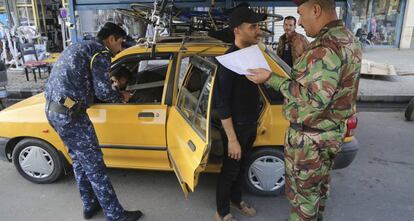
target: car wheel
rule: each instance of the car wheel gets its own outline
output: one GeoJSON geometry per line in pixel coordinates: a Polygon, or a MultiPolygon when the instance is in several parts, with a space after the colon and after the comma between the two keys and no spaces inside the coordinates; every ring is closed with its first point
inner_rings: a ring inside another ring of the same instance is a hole
{"type": "Polygon", "coordinates": [[[63,162],[59,156],[58,151],[54,147],[47,143],[43,141],[35,139],[23,139],[18,143],[14,149],[12,154],[13,162],[16,168],[21,175],[26,179],[32,182],[42,184],[47,183],[51,183],[55,181],[62,176],[64,170],[63,166],[63,162]]]}
{"type": "Polygon", "coordinates": [[[405,117],[407,121],[411,121],[414,120],[414,98],[412,98],[407,107],[405,113],[405,117]]]}
{"type": "Polygon", "coordinates": [[[245,178],[246,187],[249,192],[259,195],[263,195],[274,196],[279,195],[283,193],[285,182],[285,168],[283,150],[282,148],[257,148],[257,150],[253,152],[249,158],[248,162],[247,167],[244,174],[245,178]]]}

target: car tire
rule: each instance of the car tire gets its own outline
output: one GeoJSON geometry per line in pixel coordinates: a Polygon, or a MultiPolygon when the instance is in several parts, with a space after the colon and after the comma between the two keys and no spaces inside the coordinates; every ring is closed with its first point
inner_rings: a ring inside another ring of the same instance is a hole
{"type": "Polygon", "coordinates": [[[54,147],[47,143],[43,141],[37,139],[27,138],[29,139],[24,139],[17,143],[13,151],[12,157],[14,165],[19,173],[26,179],[34,183],[43,184],[52,183],[59,179],[63,175],[64,171],[64,162],[61,158],[58,151],[54,147]]]}
{"type": "Polygon", "coordinates": [[[250,192],[257,195],[268,196],[276,196],[281,194],[284,192],[285,176],[284,158],[283,151],[283,147],[277,148],[266,148],[262,147],[256,149],[251,155],[248,160],[246,170],[244,171],[245,185],[246,189],[250,192]]]}
{"type": "Polygon", "coordinates": [[[413,121],[414,119],[414,98],[412,98],[407,107],[405,113],[405,117],[407,121],[413,121]]]}

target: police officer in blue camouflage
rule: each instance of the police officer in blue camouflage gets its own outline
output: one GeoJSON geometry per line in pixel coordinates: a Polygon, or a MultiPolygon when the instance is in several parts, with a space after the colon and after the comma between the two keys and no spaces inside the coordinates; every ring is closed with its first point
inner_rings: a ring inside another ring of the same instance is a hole
{"type": "Polygon", "coordinates": [[[89,41],[73,44],[63,51],[53,68],[45,90],[47,119],[64,143],[72,160],[74,173],[83,204],[83,215],[85,219],[89,219],[102,209],[107,221],[136,221],[142,216],[142,211],[125,211],[119,202],[105,169],[102,152],[93,126],[85,110],[93,103],[95,97],[102,101],[116,103],[127,102],[130,97],[129,93],[116,91],[111,88],[109,72],[111,64],[111,57],[122,51],[122,44],[126,36],[125,31],[115,24],[107,22],[99,32],[96,41],[89,41]]]}

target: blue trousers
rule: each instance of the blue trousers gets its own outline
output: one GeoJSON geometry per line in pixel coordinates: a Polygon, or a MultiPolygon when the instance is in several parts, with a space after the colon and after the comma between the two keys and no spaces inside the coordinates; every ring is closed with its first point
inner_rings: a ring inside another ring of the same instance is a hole
{"type": "Polygon", "coordinates": [[[87,114],[85,113],[75,117],[46,110],[46,115],[49,122],[58,134],[68,149],[69,154],[72,159],[73,164],[73,169],[77,184],[83,204],[85,210],[91,210],[98,201],[104,212],[105,216],[108,221],[113,221],[119,219],[124,212],[123,208],[120,204],[109,178],[105,170],[106,167],[103,160],[103,154],[99,146],[98,140],[93,126],[87,114]]]}

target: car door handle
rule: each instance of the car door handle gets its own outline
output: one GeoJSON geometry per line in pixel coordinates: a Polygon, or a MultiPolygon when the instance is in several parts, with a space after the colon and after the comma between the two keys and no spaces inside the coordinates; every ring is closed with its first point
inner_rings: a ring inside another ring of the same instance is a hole
{"type": "Polygon", "coordinates": [[[156,115],[152,112],[140,112],[138,115],[139,118],[154,118],[155,116],[156,115]]]}
{"type": "Polygon", "coordinates": [[[195,144],[194,144],[190,139],[187,143],[190,149],[194,152],[195,152],[196,148],[195,144]]]}

